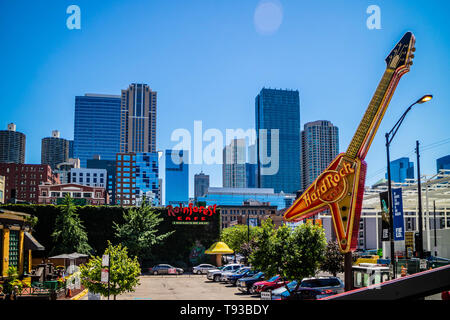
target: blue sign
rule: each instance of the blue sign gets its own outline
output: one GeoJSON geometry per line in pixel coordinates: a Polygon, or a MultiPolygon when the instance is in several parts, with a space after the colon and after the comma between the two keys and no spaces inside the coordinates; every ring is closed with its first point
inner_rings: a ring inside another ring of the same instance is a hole
{"type": "Polygon", "coordinates": [[[402,202],[402,191],[401,187],[396,189],[392,189],[393,205],[393,225],[394,237],[394,241],[405,240],[404,225],[403,203],[402,202]]]}

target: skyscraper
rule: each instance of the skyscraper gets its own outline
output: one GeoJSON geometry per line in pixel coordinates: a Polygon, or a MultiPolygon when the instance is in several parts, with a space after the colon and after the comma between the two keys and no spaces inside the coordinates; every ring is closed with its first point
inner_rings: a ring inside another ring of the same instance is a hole
{"type": "Polygon", "coordinates": [[[0,130],[0,163],[12,163],[23,164],[25,161],[25,147],[26,139],[25,134],[16,131],[16,126],[13,122],[7,125],[7,130],[0,130]]]}
{"type": "Polygon", "coordinates": [[[157,100],[157,92],[151,90],[149,86],[145,84],[140,84],[132,83],[127,90],[122,90],[121,101],[120,132],[120,152],[124,153],[133,152],[156,152],[156,122],[157,100]]]}
{"type": "Polygon", "coordinates": [[[60,131],[54,130],[51,137],[47,137],[42,139],[41,146],[41,164],[49,164],[53,171],[56,169],[56,165],[60,163],[67,162],[69,158],[69,141],[60,137],[60,131]]]}
{"type": "Polygon", "coordinates": [[[437,173],[439,173],[440,170],[450,170],[450,155],[448,155],[437,159],[436,162],[437,173]]]}
{"type": "Polygon", "coordinates": [[[197,198],[205,195],[209,187],[210,180],[210,176],[206,175],[202,172],[194,175],[194,196],[196,200],[197,198]]]}
{"type": "MultiPolygon", "coordinates": [[[[403,157],[398,159],[397,159],[390,162],[391,174],[391,179],[392,181],[400,183],[405,182],[406,179],[414,179],[414,163],[409,161],[409,157],[403,157]]],[[[385,176],[387,180],[387,172],[385,176]]]]}
{"type": "Polygon", "coordinates": [[[310,186],[323,170],[325,170],[333,159],[339,154],[339,132],[337,127],[333,125],[330,121],[321,120],[319,121],[309,122],[304,125],[304,129],[301,133],[302,141],[302,156],[301,160],[302,170],[302,189],[303,191],[310,186]]]}
{"type": "Polygon", "coordinates": [[[257,187],[264,188],[273,188],[277,194],[282,191],[286,193],[294,193],[299,190],[301,186],[300,167],[300,116],[299,93],[297,90],[292,90],[270,89],[263,88],[255,99],[255,113],[257,140],[257,187]]]}
{"type": "Polygon", "coordinates": [[[187,204],[189,200],[189,158],[188,151],[184,150],[165,150],[165,205],[177,205],[181,203],[187,204]]]}
{"type": "Polygon", "coordinates": [[[99,155],[95,155],[93,159],[87,159],[87,168],[94,169],[106,169],[106,191],[108,191],[110,204],[116,204],[115,190],[116,188],[116,161],[110,160],[103,160],[99,155]]]}
{"type": "Polygon", "coordinates": [[[246,172],[245,168],[246,158],[246,146],[245,139],[233,139],[223,150],[223,163],[222,167],[223,175],[223,187],[234,188],[246,188],[246,172]]]}
{"type": "Polygon", "coordinates": [[[115,160],[116,155],[119,151],[120,143],[120,105],[121,101],[120,96],[116,95],[90,94],[85,94],[85,96],[76,96],[75,101],[74,141],[74,157],[80,159],[81,167],[86,167],[87,159],[92,159],[94,155],[100,155],[103,160],[115,160]]]}

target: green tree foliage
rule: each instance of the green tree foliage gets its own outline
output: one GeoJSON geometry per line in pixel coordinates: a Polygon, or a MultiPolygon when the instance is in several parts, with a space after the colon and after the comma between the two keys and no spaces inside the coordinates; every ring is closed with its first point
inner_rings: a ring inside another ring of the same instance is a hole
{"type": "MultiPolygon", "coordinates": [[[[110,263],[110,269],[109,273],[110,281],[110,287],[109,292],[116,300],[116,296],[126,292],[135,292],[134,288],[139,285],[140,266],[136,256],[132,260],[128,255],[128,249],[120,244],[114,247],[108,240],[108,246],[104,253],[105,255],[109,255],[110,263]]],[[[108,296],[108,283],[101,283],[102,258],[97,256],[91,258],[87,264],[80,267],[82,285],[91,292],[100,294],[105,297],[108,296]]]]}
{"type": "Polygon", "coordinates": [[[231,227],[225,228],[221,231],[220,241],[224,242],[236,253],[243,253],[241,249],[242,249],[244,244],[247,243],[248,237],[252,241],[260,231],[261,227],[254,227],[250,226],[249,231],[247,225],[236,225],[231,227]]]}
{"type": "Polygon", "coordinates": [[[173,231],[159,234],[159,225],[163,220],[160,216],[159,212],[143,201],[140,207],[134,208],[124,212],[124,224],[120,225],[114,222],[114,228],[116,232],[116,236],[121,243],[129,249],[130,255],[137,256],[140,262],[152,256],[152,247],[163,242],[169,236],[175,232],[173,231]]]}
{"type": "Polygon", "coordinates": [[[321,265],[321,270],[331,273],[334,277],[338,272],[344,272],[344,255],[340,252],[339,245],[336,241],[330,241],[327,245],[323,261],[321,265]]]}
{"type": "Polygon", "coordinates": [[[298,280],[298,286],[303,278],[314,276],[319,268],[324,258],[324,254],[326,246],[326,240],[324,231],[322,227],[308,223],[298,226],[292,231],[286,226],[282,226],[275,230],[272,221],[268,219],[262,226],[262,230],[255,242],[255,247],[250,257],[250,263],[254,268],[264,272],[267,278],[279,274],[284,280],[298,280]]]}
{"type": "Polygon", "coordinates": [[[56,255],[64,253],[70,253],[75,252],[87,254],[91,253],[92,249],[88,242],[88,237],[84,227],[77,213],[77,208],[74,204],[72,199],[68,193],[63,201],[60,212],[56,219],[54,230],[52,234],[54,245],[50,255],[56,255]]]}

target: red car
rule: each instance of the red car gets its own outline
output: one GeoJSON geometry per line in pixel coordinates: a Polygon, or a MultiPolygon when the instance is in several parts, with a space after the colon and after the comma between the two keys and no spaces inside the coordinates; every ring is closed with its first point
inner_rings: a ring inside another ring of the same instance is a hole
{"type": "Polygon", "coordinates": [[[258,293],[275,290],[276,289],[290,282],[288,281],[281,281],[281,276],[277,275],[265,281],[260,281],[255,283],[251,289],[251,293],[258,293]]]}

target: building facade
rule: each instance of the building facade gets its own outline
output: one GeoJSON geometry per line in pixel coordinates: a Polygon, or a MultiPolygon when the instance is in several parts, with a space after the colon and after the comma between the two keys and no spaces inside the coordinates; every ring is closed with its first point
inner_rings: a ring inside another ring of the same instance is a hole
{"type": "Polygon", "coordinates": [[[255,125],[257,136],[257,187],[264,188],[272,188],[278,193],[282,191],[286,193],[296,193],[301,187],[300,150],[301,150],[300,129],[300,116],[299,93],[297,90],[289,90],[269,89],[263,88],[255,99],[255,125]],[[271,158],[271,161],[266,161],[263,156],[271,158]]]}
{"type": "Polygon", "coordinates": [[[54,173],[59,175],[60,183],[63,184],[68,183],[71,181],[70,177],[70,173],[71,169],[76,168],[80,168],[80,161],[78,158],[74,159],[73,158],[69,158],[66,162],[60,163],[56,165],[56,170],[55,168],[54,173]]]}
{"type": "Polygon", "coordinates": [[[246,172],[245,168],[246,158],[246,146],[245,139],[233,139],[223,150],[223,162],[222,166],[223,176],[223,187],[228,188],[246,188],[246,172]]]}
{"type": "Polygon", "coordinates": [[[77,184],[94,187],[101,187],[106,189],[107,183],[107,173],[106,169],[79,168],[73,168],[70,172],[70,183],[77,184]]]}
{"type": "MultiPolygon", "coordinates": [[[[390,162],[391,175],[391,179],[393,182],[397,182],[401,183],[406,181],[406,179],[414,179],[414,163],[409,161],[409,158],[405,157],[401,157],[403,158],[400,158],[390,162]]],[[[386,179],[388,178],[387,172],[385,175],[386,179]]]]}
{"type": "Polygon", "coordinates": [[[139,84],[133,83],[126,90],[122,90],[121,99],[120,135],[120,153],[127,153],[133,152],[138,153],[142,152],[146,153],[151,152],[156,152],[156,123],[157,101],[157,92],[151,90],[149,86],[145,84],[139,84]]]}
{"type": "Polygon", "coordinates": [[[197,198],[205,195],[209,187],[210,181],[210,176],[206,175],[202,172],[194,175],[194,196],[196,200],[197,198]]]}
{"type": "Polygon", "coordinates": [[[0,175],[5,177],[5,203],[11,200],[22,201],[35,204],[38,203],[39,197],[39,185],[44,183],[59,184],[60,182],[58,175],[54,174],[49,165],[18,164],[10,163],[6,164],[0,163],[0,175]]]}
{"type": "Polygon", "coordinates": [[[0,204],[6,203],[5,202],[5,178],[4,176],[0,176],[0,204]]]}
{"type": "Polygon", "coordinates": [[[450,155],[448,155],[437,159],[436,162],[437,173],[439,173],[440,170],[450,170],[450,155]]]}
{"type": "Polygon", "coordinates": [[[147,202],[155,206],[160,205],[159,190],[159,184],[158,171],[159,167],[158,162],[158,153],[117,153],[116,168],[116,204],[123,206],[129,206],[140,205],[145,198],[147,202]]]}
{"type": "Polygon", "coordinates": [[[255,201],[247,201],[240,205],[221,205],[217,207],[220,208],[221,218],[221,224],[222,228],[226,228],[237,224],[241,224],[253,226],[260,226],[262,221],[266,219],[269,216],[275,216],[277,212],[277,207],[268,203],[263,203],[255,201]]]}
{"type": "Polygon", "coordinates": [[[117,95],[87,94],[84,96],[75,96],[75,113],[74,130],[73,157],[80,159],[81,167],[86,167],[87,159],[92,159],[94,155],[100,155],[102,159],[115,161],[116,155],[120,149],[120,119],[121,97],[117,95]]]}
{"type": "Polygon", "coordinates": [[[103,187],[94,187],[71,183],[67,184],[45,184],[39,185],[39,197],[38,204],[62,204],[64,199],[68,193],[76,205],[104,205],[108,201],[108,196],[103,187]]]}
{"type": "Polygon", "coordinates": [[[165,205],[189,204],[189,155],[187,150],[165,150],[165,205]]]}
{"type": "Polygon", "coordinates": [[[302,155],[301,159],[302,175],[302,190],[306,190],[314,181],[328,166],[331,162],[339,153],[339,133],[338,128],[329,121],[322,121],[307,122],[304,126],[304,130],[301,132],[302,142],[302,155]]]}
{"type": "Polygon", "coordinates": [[[25,149],[26,139],[25,134],[20,132],[16,131],[16,125],[12,123],[7,125],[7,130],[0,130],[0,163],[14,163],[21,164],[25,163],[25,149]]]}
{"type": "Polygon", "coordinates": [[[102,169],[106,170],[106,190],[109,195],[110,203],[108,204],[116,204],[116,199],[115,195],[116,187],[116,161],[110,160],[102,160],[99,155],[95,155],[93,159],[87,159],[87,168],[92,169],[102,169]]]}
{"type": "Polygon", "coordinates": [[[67,162],[69,158],[69,141],[60,137],[60,131],[54,130],[51,137],[47,137],[42,139],[41,148],[41,164],[48,164],[54,171],[56,168],[57,164],[67,162]]]}
{"type": "Polygon", "coordinates": [[[266,203],[277,208],[277,210],[286,208],[292,205],[296,198],[295,194],[275,193],[273,188],[220,188],[210,187],[205,195],[205,196],[197,198],[199,202],[205,202],[207,206],[216,204],[218,206],[240,206],[247,202],[253,202],[266,203]]]}

